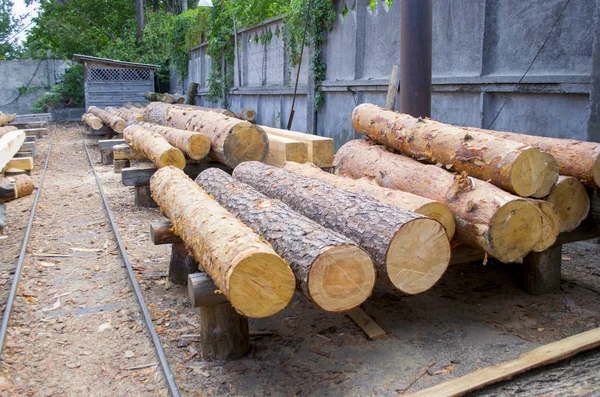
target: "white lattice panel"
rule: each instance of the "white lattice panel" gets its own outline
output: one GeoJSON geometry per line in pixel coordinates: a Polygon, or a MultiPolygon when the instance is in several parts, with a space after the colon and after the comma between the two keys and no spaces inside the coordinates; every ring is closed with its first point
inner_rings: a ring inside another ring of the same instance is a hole
{"type": "Polygon", "coordinates": [[[115,68],[95,68],[88,68],[88,73],[87,80],[91,82],[101,82],[124,81],[144,81],[151,80],[151,71],[147,69],[137,69],[115,68]]]}

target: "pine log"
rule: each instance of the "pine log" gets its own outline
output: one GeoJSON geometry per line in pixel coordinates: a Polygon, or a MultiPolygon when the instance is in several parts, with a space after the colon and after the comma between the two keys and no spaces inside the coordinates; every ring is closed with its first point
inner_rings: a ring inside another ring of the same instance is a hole
{"type": "Polygon", "coordinates": [[[406,155],[435,164],[441,164],[455,171],[462,172],[485,181],[490,181],[498,187],[524,197],[532,196],[540,187],[544,179],[546,164],[540,150],[512,141],[501,139],[471,128],[468,132],[461,128],[427,119],[416,118],[409,115],[386,110],[371,104],[361,104],[354,109],[352,119],[356,132],[365,135],[377,143],[387,146],[406,155]]]}
{"type": "Polygon", "coordinates": [[[253,122],[256,116],[256,113],[253,109],[249,108],[242,108],[236,115],[236,117],[242,120],[253,122]]]}
{"type": "Polygon", "coordinates": [[[15,115],[13,114],[6,114],[2,112],[0,112],[0,127],[4,126],[14,121],[15,119],[15,115]]]}
{"type": "Polygon", "coordinates": [[[217,108],[211,108],[194,105],[178,104],[173,104],[174,107],[182,109],[193,110],[197,110],[208,111],[222,114],[228,117],[236,117],[235,113],[232,111],[227,109],[217,108]]]}
{"type": "Polygon", "coordinates": [[[102,120],[103,123],[114,131],[121,134],[125,128],[125,120],[115,115],[110,113],[105,110],[98,108],[94,106],[90,106],[88,109],[88,113],[91,113],[102,120]]]}
{"type": "Polygon", "coordinates": [[[268,153],[268,139],[266,134],[260,127],[244,121],[211,111],[199,110],[188,105],[167,105],[160,103],[150,103],[144,113],[144,118],[149,121],[158,121],[157,124],[166,125],[175,128],[198,132],[208,136],[211,142],[211,149],[210,156],[215,160],[225,164],[233,168],[242,162],[254,160],[263,161],[268,153]]]}
{"type": "Polygon", "coordinates": [[[133,111],[123,110],[113,107],[106,107],[105,109],[106,111],[115,115],[121,118],[127,122],[130,121],[144,121],[143,116],[142,114],[137,113],[133,111]]]}
{"type": "Polygon", "coordinates": [[[1,137],[0,138],[0,171],[5,168],[5,167],[13,157],[17,153],[24,142],[26,136],[24,132],[20,130],[11,131],[1,137]]]}
{"type": "Polygon", "coordinates": [[[246,162],[239,165],[234,171],[235,178],[252,186],[267,196],[283,201],[295,210],[322,225],[348,237],[371,255],[377,271],[379,279],[391,284],[404,293],[413,294],[424,292],[433,286],[446,270],[450,257],[450,245],[444,228],[438,221],[382,203],[369,197],[333,187],[332,185],[285,170],[256,162],[246,162]]]}
{"type": "Polygon", "coordinates": [[[174,101],[172,97],[166,96],[165,94],[154,92],[148,91],[144,93],[144,98],[148,100],[148,101],[152,101],[154,102],[158,101],[170,104],[174,103],[174,101]]]}
{"type": "Polygon", "coordinates": [[[195,97],[197,94],[199,84],[195,82],[191,81],[190,81],[186,95],[186,99],[184,103],[190,105],[194,105],[195,103],[195,97]]]}
{"type": "Polygon", "coordinates": [[[250,318],[262,318],[275,314],[286,306],[292,297],[295,287],[295,279],[290,267],[255,233],[221,206],[180,170],[174,167],[165,167],[160,169],[152,176],[150,184],[153,198],[171,220],[176,232],[187,245],[190,251],[239,313],[250,318]]]}
{"type": "Polygon", "coordinates": [[[545,163],[544,178],[542,183],[540,187],[532,196],[534,198],[543,198],[547,196],[550,192],[554,186],[558,178],[559,174],[559,165],[555,157],[548,153],[542,152],[545,163]]]}
{"type": "Polygon", "coordinates": [[[0,127],[0,137],[1,137],[7,134],[12,131],[18,130],[18,128],[14,126],[2,126],[4,127],[0,127]]]}
{"type": "Polygon", "coordinates": [[[10,201],[19,198],[31,195],[34,189],[33,181],[29,175],[18,175],[5,178],[0,178],[0,201],[10,201]]]}
{"type": "Polygon", "coordinates": [[[308,160],[308,149],[306,144],[302,142],[274,135],[267,134],[269,142],[269,151],[267,157],[264,161],[267,164],[280,167],[287,161],[292,161],[300,163],[306,163],[308,160]]]}
{"type": "Polygon", "coordinates": [[[89,113],[84,113],[82,116],[82,121],[92,129],[95,130],[100,130],[103,126],[102,120],[94,115],[89,113]]]}
{"type": "Polygon", "coordinates": [[[547,201],[554,205],[558,213],[560,222],[560,232],[569,232],[573,230],[587,217],[590,207],[590,199],[584,186],[578,179],[574,177],[561,175],[550,193],[546,198],[547,201]]]}
{"type": "Polygon", "coordinates": [[[308,161],[322,168],[327,168],[332,166],[334,151],[334,140],[330,138],[309,134],[264,126],[261,126],[268,135],[275,135],[303,142],[307,144],[308,154],[308,161]]]}
{"type": "Polygon", "coordinates": [[[219,169],[209,169],[204,171],[196,178],[196,182],[210,195],[226,209],[268,241],[274,249],[290,266],[296,278],[298,288],[321,309],[333,312],[343,312],[362,304],[371,294],[375,281],[375,272],[373,264],[368,254],[349,239],[322,226],[295,211],[281,201],[271,199],[248,185],[233,179],[230,175],[219,169]]]}
{"type": "Polygon", "coordinates": [[[164,136],[171,145],[177,148],[193,160],[200,160],[206,157],[210,150],[210,139],[206,135],[185,130],[167,127],[161,125],[143,122],[139,124],[142,127],[160,134],[164,136]]]}
{"type": "Polygon", "coordinates": [[[147,160],[147,157],[143,154],[138,152],[133,149],[127,144],[122,144],[113,146],[113,159],[118,161],[119,160],[129,160],[140,161],[147,160]]]}
{"type": "Polygon", "coordinates": [[[554,205],[547,201],[539,200],[532,200],[531,200],[538,208],[542,223],[541,234],[539,239],[532,248],[532,252],[542,252],[549,248],[555,243],[559,233],[560,233],[560,217],[554,205]]]}
{"type": "Polygon", "coordinates": [[[173,101],[168,103],[179,104],[184,104],[185,98],[183,95],[179,94],[172,94],[166,93],[163,95],[170,97],[172,100],[173,101]]]}
{"type": "Polygon", "coordinates": [[[124,137],[127,143],[140,153],[155,163],[158,168],[172,165],[182,169],[186,166],[186,161],[182,152],[178,149],[170,145],[166,138],[160,134],[149,130],[138,125],[129,125],[124,131],[124,137]]]}
{"type": "Polygon", "coordinates": [[[445,204],[455,216],[458,240],[474,246],[480,247],[490,255],[503,262],[514,262],[524,257],[538,241],[541,234],[541,220],[537,207],[527,200],[510,194],[491,184],[465,175],[455,175],[437,166],[423,164],[411,158],[389,152],[385,147],[377,145],[367,140],[353,140],[341,147],[336,154],[334,165],[337,174],[357,179],[367,176],[373,177],[378,184],[384,187],[410,192],[445,204]]]}
{"type": "Polygon", "coordinates": [[[444,204],[427,198],[415,195],[411,193],[381,187],[371,180],[367,178],[363,178],[355,180],[350,178],[332,174],[324,171],[313,164],[301,164],[293,162],[286,162],[283,166],[284,169],[301,174],[308,177],[317,179],[323,182],[328,183],[338,188],[365,195],[387,204],[406,210],[412,211],[425,216],[438,220],[445,228],[449,241],[453,238],[456,226],[454,216],[444,204]]]}

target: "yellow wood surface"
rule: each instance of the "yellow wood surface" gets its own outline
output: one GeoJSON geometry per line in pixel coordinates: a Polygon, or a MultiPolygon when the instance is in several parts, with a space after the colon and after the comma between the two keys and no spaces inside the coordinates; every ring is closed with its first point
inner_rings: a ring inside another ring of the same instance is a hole
{"type": "Polygon", "coordinates": [[[375,323],[375,321],[368,316],[360,307],[358,307],[345,312],[367,335],[371,339],[384,339],[387,337],[385,331],[375,323]]]}
{"type": "Polygon", "coordinates": [[[303,142],[307,144],[308,154],[308,161],[322,168],[331,167],[333,162],[334,148],[334,143],[333,139],[315,135],[263,126],[261,126],[267,134],[279,136],[303,142]]]}
{"type": "Polygon", "coordinates": [[[18,168],[20,169],[30,171],[28,170],[33,170],[34,166],[33,159],[32,157],[23,157],[21,158],[14,158],[9,161],[7,165],[8,168],[18,168]]]}
{"type": "Polygon", "coordinates": [[[305,143],[295,140],[275,135],[267,134],[269,141],[269,152],[264,162],[267,164],[280,167],[287,161],[293,161],[299,163],[306,163],[308,160],[308,149],[305,143]]]}

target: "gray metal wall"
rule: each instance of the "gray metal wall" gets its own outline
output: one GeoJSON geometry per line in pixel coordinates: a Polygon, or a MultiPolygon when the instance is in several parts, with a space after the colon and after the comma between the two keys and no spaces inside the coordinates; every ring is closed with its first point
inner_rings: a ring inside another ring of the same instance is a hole
{"type": "MultiPolygon", "coordinates": [[[[503,105],[504,107],[491,128],[540,135],[600,141],[600,60],[598,39],[600,31],[598,12],[600,0],[571,0],[548,38],[549,33],[568,0],[433,0],[433,82],[432,117],[437,120],[464,126],[489,127],[503,105]],[[547,42],[525,77],[518,83],[547,38],[547,42]]],[[[326,81],[322,84],[326,102],[315,112],[310,94],[310,72],[306,66],[310,53],[304,57],[293,129],[336,138],[336,147],[355,137],[350,118],[352,110],[359,103],[370,102],[384,106],[390,70],[394,64],[400,65],[400,0],[394,0],[389,9],[384,0],[380,0],[375,11],[369,10],[367,0],[337,0],[338,15],[334,27],[322,49],[327,65],[326,81]],[[345,7],[348,11],[345,17],[341,14],[345,7]]],[[[281,38],[274,36],[271,41],[263,44],[257,41],[259,35],[269,29],[274,33],[281,28],[281,21],[276,20],[242,31],[239,36],[241,75],[242,85],[238,84],[238,69],[235,63],[235,86],[230,95],[231,108],[251,107],[257,110],[259,124],[286,127],[295,72],[289,68],[281,38]]],[[[205,54],[205,47],[201,46],[192,52],[189,76],[202,85],[197,102],[206,106],[206,86],[211,60],[205,54]]]]}

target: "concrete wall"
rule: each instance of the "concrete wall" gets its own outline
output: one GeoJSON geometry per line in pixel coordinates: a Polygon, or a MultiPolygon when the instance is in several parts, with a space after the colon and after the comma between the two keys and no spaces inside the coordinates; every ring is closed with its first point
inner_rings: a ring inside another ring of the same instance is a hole
{"type": "Polygon", "coordinates": [[[25,114],[31,113],[30,109],[34,101],[40,97],[54,85],[61,81],[61,77],[68,66],[68,62],[61,60],[44,59],[40,60],[28,60],[0,61],[0,111],[7,113],[25,114]],[[41,87],[33,92],[24,91],[26,87],[41,87]]]}
{"type": "MultiPolygon", "coordinates": [[[[600,19],[598,13],[600,0],[571,0],[565,9],[566,0],[525,1],[513,0],[433,0],[433,75],[432,118],[454,124],[542,135],[600,141],[600,54],[600,19]],[[535,57],[535,62],[522,80],[523,75],[535,57]]],[[[311,56],[305,52],[296,105],[293,129],[336,138],[336,147],[355,137],[350,118],[352,110],[358,103],[369,102],[384,105],[389,75],[394,64],[400,65],[400,0],[394,0],[389,8],[384,0],[379,0],[375,11],[370,11],[367,0],[336,0],[338,16],[322,50],[327,65],[326,78],[322,88],[326,100],[318,109],[314,109],[310,84],[311,78],[307,62],[311,56]],[[344,17],[341,11],[346,7],[348,11],[344,17]]],[[[274,32],[281,29],[281,21],[276,20],[243,31],[239,34],[241,81],[239,85],[237,60],[235,66],[235,87],[229,95],[232,110],[247,106],[256,109],[258,123],[281,127],[287,124],[295,73],[289,66],[283,41],[275,36],[270,42],[262,43],[256,39],[268,29],[274,32]]],[[[205,47],[200,46],[191,53],[190,78],[202,84],[197,102],[206,106],[206,84],[211,61],[205,54],[205,47]]]]}

